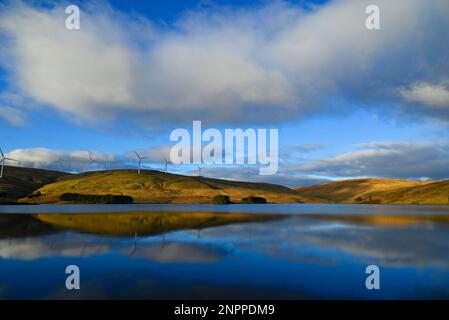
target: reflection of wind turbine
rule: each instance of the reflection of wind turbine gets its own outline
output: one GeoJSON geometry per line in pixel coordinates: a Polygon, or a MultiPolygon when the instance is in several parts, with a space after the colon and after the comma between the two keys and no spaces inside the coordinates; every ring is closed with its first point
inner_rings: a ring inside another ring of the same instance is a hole
{"type": "Polygon", "coordinates": [[[5,161],[7,160],[12,161],[16,161],[20,163],[18,160],[10,158],[4,156],[2,149],[0,148],[1,159],[0,160],[1,165],[0,174],[0,178],[4,177],[3,176],[4,166],[5,161]]]}
{"type": "Polygon", "coordinates": [[[86,244],[84,241],[83,246],[80,253],[80,257],[83,257],[86,249],[87,247],[87,242],[86,244]]]}
{"type": "Polygon", "coordinates": [[[137,232],[135,232],[134,239],[134,244],[133,249],[130,254],[130,256],[134,256],[134,255],[139,248],[137,246],[137,232]]]}
{"type": "Polygon", "coordinates": [[[140,174],[141,166],[141,161],[145,159],[147,159],[150,157],[143,157],[138,154],[136,150],[135,153],[138,159],[138,174],[140,174]]]}
{"type": "Polygon", "coordinates": [[[165,249],[164,248],[166,244],[166,242],[165,233],[162,234],[162,238],[161,241],[162,239],[161,244],[161,249],[165,249]]]}
{"type": "Polygon", "coordinates": [[[161,241],[161,248],[162,250],[165,246],[166,241],[165,237],[164,224],[164,213],[162,213],[162,214],[159,221],[159,226],[162,238],[161,241]]]}

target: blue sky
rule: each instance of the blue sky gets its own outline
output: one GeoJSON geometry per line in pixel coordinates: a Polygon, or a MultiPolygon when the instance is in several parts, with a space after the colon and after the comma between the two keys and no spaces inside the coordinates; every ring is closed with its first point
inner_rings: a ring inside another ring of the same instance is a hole
{"type": "MultiPolygon", "coordinates": [[[[2,48],[0,68],[0,147],[9,155],[32,167],[57,168],[55,160],[64,157],[73,162],[72,170],[85,170],[86,164],[79,154],[88,150],[96,154],[98,170],[108,162],[120,167],[134,166],[131,151],[138,150],[156,160],[148,167],[159,167],[162,150],[171,144],[169,134],[175,128],[191,128],[192,120],[202,120],[205,126],[217,128],[279,128],[281,167],[276,177],[260,177],[252,167],[251,180],[297,185],[333,179],[373,176],[391,178],[448,179],[449,155],[448,132],[449,106],[449,39],[444,39],[449,22],[449,5],[444,1],[429,3],[425,1],[375,1],[381,9],[381,30],[369,31],[364,27],[366,2],[342,1],[122,1],[114,0],[99,3],[76,1],[81,11],[81,30],[69,31],[64,28],[66,1],[5,2],[0,8],[0,44],[2,48]]],[[[237,179],[245,177],[245,168],[211,168],[206,171],[208,176],[237,179]]],[[[185,173],[194,172],[194,167],[172,169],[185,173]]]]}

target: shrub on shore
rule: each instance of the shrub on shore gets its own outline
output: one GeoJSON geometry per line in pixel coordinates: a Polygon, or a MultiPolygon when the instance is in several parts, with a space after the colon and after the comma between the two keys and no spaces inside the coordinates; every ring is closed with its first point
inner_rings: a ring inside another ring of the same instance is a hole
{"type": "Polygon", "coordinates": [[[89,204],[133,204],[133,198],[129,196],[117,195],[98,195],[86,194],[68,193],[64,193],[58,198],[63,201],[80,203],[89,204]]]}
{"type": "Polygon", "coordinates": [[[230,199],[230,197],[226,195],[217,195],[213,197],[212,202],[214,204],[230,204],[233,202],[230,199]]]}
{"type": "Polygon", "coordinates": [[[250,196],[251,197],[243,198],[241,201],[242,204],[265,204],[267,203],[266,199],[262,197],[250,196]]]}

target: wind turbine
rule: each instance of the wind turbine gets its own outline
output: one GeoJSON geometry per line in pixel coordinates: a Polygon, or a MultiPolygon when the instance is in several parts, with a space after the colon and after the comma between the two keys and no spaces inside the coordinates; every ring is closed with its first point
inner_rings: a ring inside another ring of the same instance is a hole
{"type": "Polygon", "coordinates": [[[145,159],[147,159],[150,157],[143,157],[139,155],[137,151],[135,151],[135,153],[138,159],[138,174],[140,174],[141,168],[141,161],[145,159]]]}
{"type": "Polygon", "coordinates": [[[63,170],[63,166],[62,159],[60,156],[57,161],[56,162],[56,163],[58,166],[60,170],[63,170]]]}
{"type": "Polygon", "coordinates": [[[18,163],[18,160],[10,158],[4,156],[2,149],[0,148],[1,159],[0,160],[1,165],[0,174],[0,178],[4,177],[3,176],[4,166],[5,161],[8,160],[13,161],[17,161],[18,163]]]}
{"type": "Polygon", "coordinates": [[[88,157],[89,155],[91,169],[93,169],[94,163],[94,159],[92,154],[89,150],[88,153],[88,157]]]}
{"type": "Polygon", "coordinates": [[[171,164],[170,160],[169,162],[166,158],[164,158],[165,164],[165,174],[169,173],[168,172],[168,164],[171,164]]]}
{"type": "Polygon", "coordinates": [[[199,165],[197,165],[198,169],[198,176],[201,176],[201,171],[202,167],[199,165]]]}

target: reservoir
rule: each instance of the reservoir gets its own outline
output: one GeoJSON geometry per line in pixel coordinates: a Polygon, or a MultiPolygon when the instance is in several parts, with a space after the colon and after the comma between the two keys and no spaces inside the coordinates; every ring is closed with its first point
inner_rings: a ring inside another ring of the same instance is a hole
{"type": "Polygon", "coordinates": [[[449,299],[449,206],[292,204],[286,205],[76,205],[0,206],[0,299],[215,299],[264,298],[283,299],[449,299]],[[68,265],[77,265],[80,270],[80,290],[66,290],[65,283],[67,276],[65,270],[68,265]],[[369,290],[365,287],[366,269],[370,265],[377,265],[380,271],[380,290],[369,290]]]}

